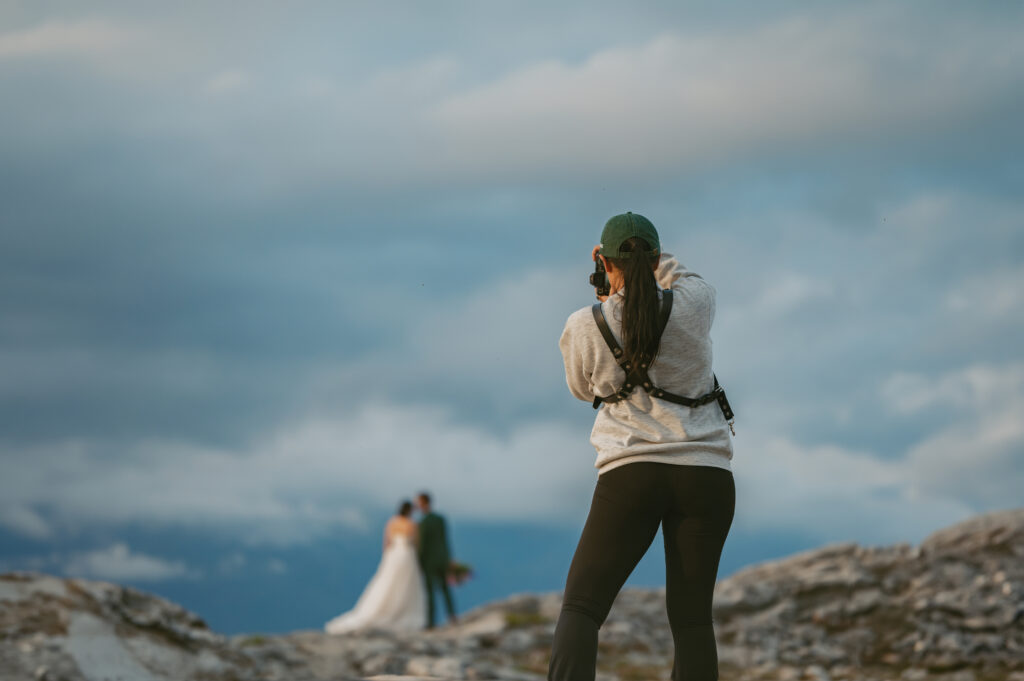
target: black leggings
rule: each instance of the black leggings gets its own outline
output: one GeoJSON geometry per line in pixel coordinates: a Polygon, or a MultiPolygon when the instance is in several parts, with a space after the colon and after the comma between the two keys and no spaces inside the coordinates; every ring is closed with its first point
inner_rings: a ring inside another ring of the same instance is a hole
{"type": "Polygon", "coordinates": [[[731,471],[714,467],[641,462],[627,464],[599,476],[590,511],[569,571],[561,612],[555,631],[548,681],[594,681],[599,627],[603,624],[618,592],[655,537],[660,524],[664,531],[667,611],[675,648],[672,680],[702,681],[718,679],[717,653],[712,622],[712,598],[720,556],[733,517],[736,493],[731,471]]]}

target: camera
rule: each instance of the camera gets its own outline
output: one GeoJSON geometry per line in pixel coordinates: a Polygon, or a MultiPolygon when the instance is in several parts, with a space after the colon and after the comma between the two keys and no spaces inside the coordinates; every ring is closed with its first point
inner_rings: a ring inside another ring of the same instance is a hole
{"type": "Polygon", "coordinates": [[[589,281],[590,285],[595,286],[597,297],[608,296],[610,292],[610,286],[604,265],[601,258],[595,259],[595,271],[589,277],[589,281]]]}

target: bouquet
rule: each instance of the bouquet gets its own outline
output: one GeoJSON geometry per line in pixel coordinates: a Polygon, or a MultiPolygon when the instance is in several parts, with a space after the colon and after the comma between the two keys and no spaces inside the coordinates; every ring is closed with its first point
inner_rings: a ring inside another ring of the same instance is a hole
{"type": "Polygon", "coordinates": [[[448,568],[447,575],[447,580],[450,585],[457,586],[462,584],[473,576],[472,566],[458,561],[451,561],[448,568]]]}

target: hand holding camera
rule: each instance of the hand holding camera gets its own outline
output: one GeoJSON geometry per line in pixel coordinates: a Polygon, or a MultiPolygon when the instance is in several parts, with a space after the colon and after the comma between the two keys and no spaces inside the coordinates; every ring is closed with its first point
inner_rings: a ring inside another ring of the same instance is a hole
{"type": "Polygon", "coordinates": [[[603,302],[608,296],[610,292],[610,285],[604,265],[603,261],[598,255],[601,245],[596,245],[592,252],[592,257],[595,263],[595,271],[589,275],[589,284],[595,287],[597,299],[603,302]]]}

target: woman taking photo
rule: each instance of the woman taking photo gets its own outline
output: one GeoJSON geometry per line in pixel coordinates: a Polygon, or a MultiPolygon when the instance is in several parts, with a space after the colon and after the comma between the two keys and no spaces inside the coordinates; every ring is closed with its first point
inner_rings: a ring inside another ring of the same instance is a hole
{"type": "Polygon", "coordinates": [[[592,255],[606,270],[608,290],[599,304],[571,314],[560,340],[568,386],[574,396],[599,408],[591,434],[599,475],[588,517],[568,573],[562,607],[553,640],[549,681],[594,681],[596,669],[598,631],[625,581],[662,527],[665,549],[667,610],[675,648],[672,680],[712,680],[718,677],[716,645],[712,623],[712,597],[721,552],[734,514],[735,491],[731,469],[731,412],[713,374],[710,332],[715,310],[715,291],[707,282],[662,251],[655,226],[641,215],[628,213],[610,218],[592,255]]]}

